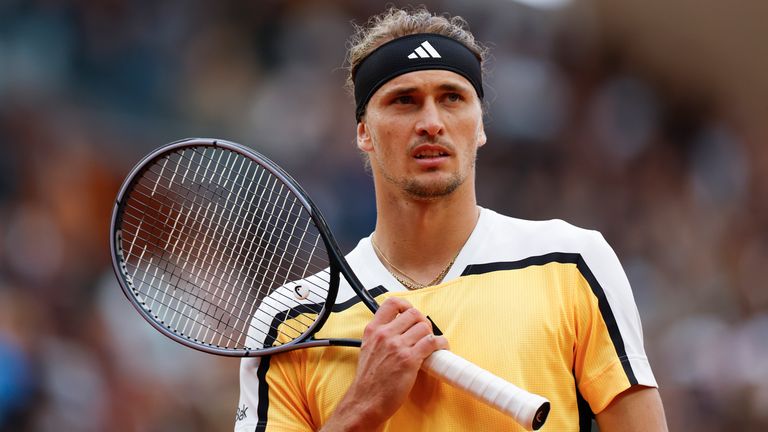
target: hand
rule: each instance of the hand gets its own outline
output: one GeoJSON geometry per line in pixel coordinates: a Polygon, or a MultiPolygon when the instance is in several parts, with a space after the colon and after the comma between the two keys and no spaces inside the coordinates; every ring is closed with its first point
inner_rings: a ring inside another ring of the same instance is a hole
{"type": "Polygon", "coordinates": [[[405,300],[394,297],[383,302],[373,319],[366,327],[363,334],[362,345],[355,380],[329,420],[322,430],[326,432],[360,430],[373,431],[395,413],[405,400],[412,389],[423,360],[438,349],[447,349],[448,343],[444,337],[433,335],[430,321],[405,300]]]}

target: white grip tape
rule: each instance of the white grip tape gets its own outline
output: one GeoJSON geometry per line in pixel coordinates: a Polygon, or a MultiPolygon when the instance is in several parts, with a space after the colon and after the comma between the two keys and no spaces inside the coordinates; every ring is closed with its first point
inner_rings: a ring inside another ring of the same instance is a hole
{"type": "Polygon", "coordinates": [[[422,369],[456,387],[466,391],[499,410],[510,415],[521,425],[530,431],[538,429],[543,423],[548,413],[549,407],[549,401],[544,397],[527,392],[484,369],[446,350],[438,350],[428,357],[422,365],[422,369]]]}

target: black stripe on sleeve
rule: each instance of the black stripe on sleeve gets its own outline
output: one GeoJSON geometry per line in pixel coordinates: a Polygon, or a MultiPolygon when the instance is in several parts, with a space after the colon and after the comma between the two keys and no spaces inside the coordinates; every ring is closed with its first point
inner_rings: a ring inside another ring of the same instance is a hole
{"type": "Polygon", "coordinates": [[[574,384],[575,388],[578,412],[579,432],[592,432],[592,423],[595,416],[586,400],[583,397],[576,383],[575,371],[573,371],[574,384]]]}
{"type": "Polygon", "coordinates": [[[470,265],[463,271],[462,276],[477,275],[497,271],[522,269],[531,266],[541,266],[551,263],[574,264],[587,282],[598,301],[599,310],[608,330],[610,338],[630,384],[634,385],[638,384],[627,355],[624,342],[614,315],[603,289],[581,255],[577,253],[570,253],[555,252],[547,254],[529,257],[522,260],[509,262],[500,262],[470,265]]]}
{"type": "Polygon", "coordinates": [[[604,291],[591,271],[580,255],[577,267],[582,275],[587,281],[598,300],[599,309],[607,327],[609,334],[620,360],[630,385],[636,385],[638,382],[633,371],[628,357],[626,353],[625,345],[615,318],[604,291]]]}
{"type": "Polygon", "coordinates": [[[255,432],[265,432],[267,424],[269,404],[269,390],[266,377],[271,357],[267,356],[261,358],[257,371],[257,376],[259,381],[257,415],[257,424],[255,432]]]}

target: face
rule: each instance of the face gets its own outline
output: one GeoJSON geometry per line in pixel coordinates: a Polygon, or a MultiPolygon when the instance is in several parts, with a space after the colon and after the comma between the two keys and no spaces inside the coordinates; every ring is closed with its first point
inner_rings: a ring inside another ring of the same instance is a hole
{"type": "Polygon", "coordinates": [[[433,199],[449,195],[474,177],[474,169],[477,150],[486,140],[482,122],[482,111],[479,99],[472,85],[462,76],[449,71],[439,70],[423,70],[400,75],[379,88],[368,103],[365,116],[358,125],[357,136],[358,147],[368,154],[377,187],[394,187],[417,199],[433,199]]]}

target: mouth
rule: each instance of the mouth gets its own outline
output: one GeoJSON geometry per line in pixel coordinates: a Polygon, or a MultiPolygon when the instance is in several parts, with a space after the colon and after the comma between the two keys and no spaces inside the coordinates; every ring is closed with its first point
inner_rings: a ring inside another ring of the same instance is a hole
{"type": "Polygon", "coordinates": [[[426,159],[430,159],[441,158],[450,156],[450,152],[442,146],[428,145],[417,146],[412,152],[411,155],[416,159],[422,160],[426,159]]]}

